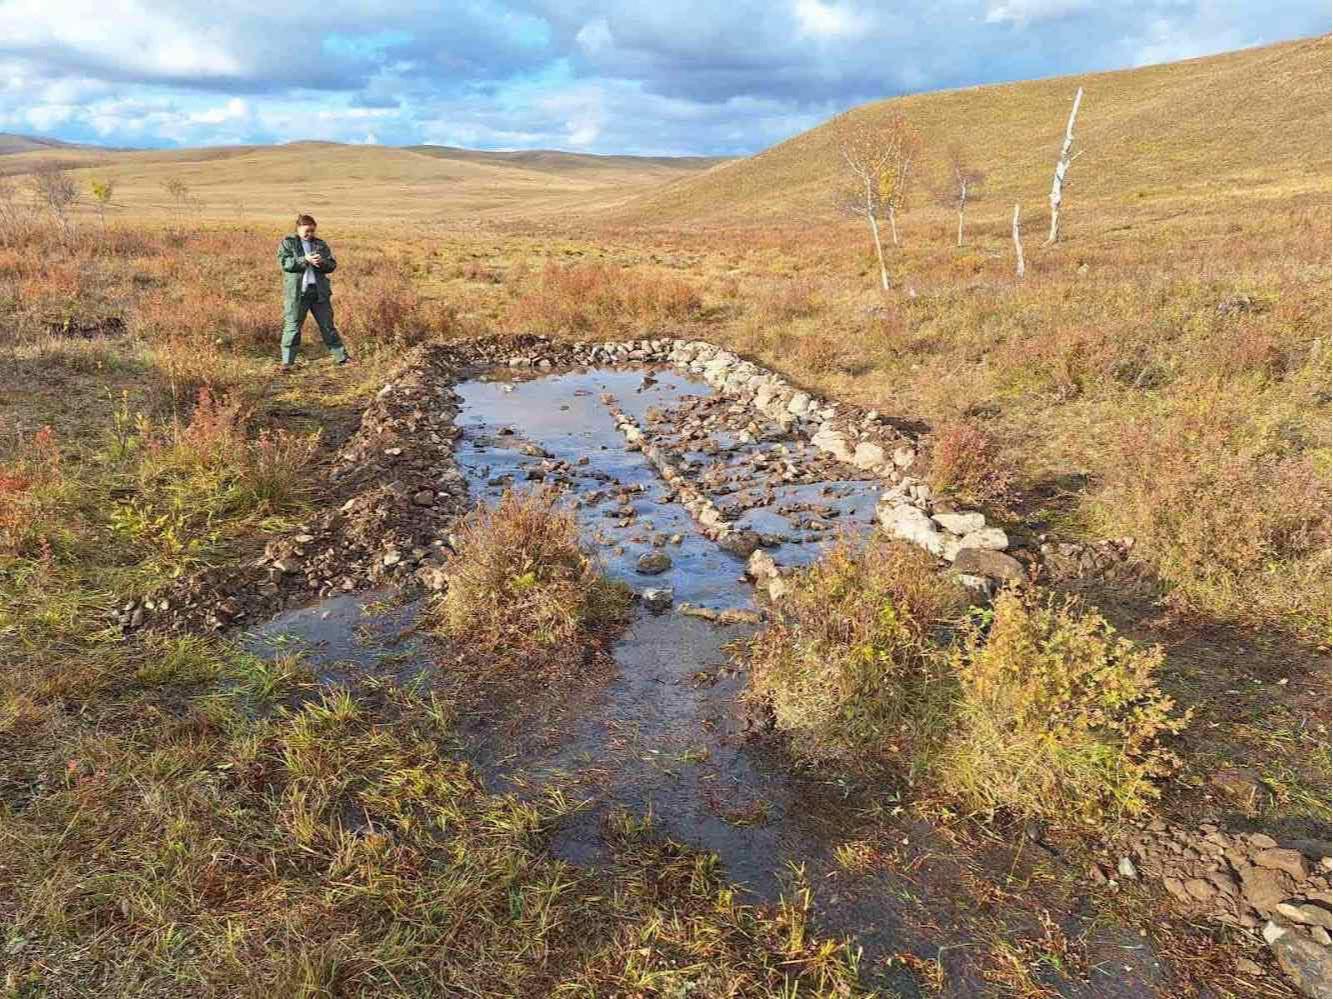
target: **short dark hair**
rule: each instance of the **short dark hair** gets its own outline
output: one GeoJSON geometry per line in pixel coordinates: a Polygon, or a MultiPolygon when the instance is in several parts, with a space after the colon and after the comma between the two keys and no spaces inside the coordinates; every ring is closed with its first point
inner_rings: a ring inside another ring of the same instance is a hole
{"type": "Polygon", "coordinates": [[[295,224],[298,228],[303,225],[317,226],[317,223],[313,216],[306,214],[299,214],[296,219],[295,224]]]}

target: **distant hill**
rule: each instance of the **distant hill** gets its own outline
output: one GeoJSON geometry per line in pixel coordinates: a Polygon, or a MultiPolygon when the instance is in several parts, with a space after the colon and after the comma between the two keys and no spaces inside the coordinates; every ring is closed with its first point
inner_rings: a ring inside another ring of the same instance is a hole
{"type": "Polygon", "coordinates": [[[85,144],[69,142],[52,138],[4,132],[0,132],[0,155],[29,152],[50,151],[60,151],[74,149],[95,149],[100,147],[85,144]]]}
{"type": "Polygon", "coordinates": [[[701,170],[729,161],[728,157],[665,157],[587,154],[553,150],[483,151],[437,145],[415,145],[402,148],[425,155],[470,162],[518,166],[534,170],[552,171],[658,168],[672,172],[701,170]]]}
{"type": "Polygon", "coordinates": [[[1069,174],[1072,199],[1142,198],[1190,192],[1206,197],[1209,186],[1328,185],[1330,168],[1330,39],[1326,36],[1185,61],[1128,70],[917,94],[866,105],[749,158],[728,162],[637,197],[619,213],[626,220],[671,222],[803,218],[832,215],[832,194],[841,177],[834,123],[844,117],[871,123],[898,109],[922,132],[926,143],[925,170],[937,169],[947,143],[959,140],[988,177],[987,197],[1010,206],[1017,200],[1034,209],[1044,202],[1074,92],[1080,84],[1086,90],[1077,125],[1077,148],[1084,151],[1069,174]]]}
{"type": "Polygon", "coordinates": [[[429,146],[404,148],[301,140],[279,145],[119,151],[33,140],[36,144],[0,158],[0,176],[23,174],[51,161],[71,169],[81,184],[107,178],[115,183],[114,205],[120,217],[172,217],[181,210],[165,187],[167,180],[181,181],[188,191],[192,216],[203,218],[287,223],[295,212],[308,211],[337,223],[421,220],[468,225],[484,220],[538,219],[600,213],[619,208],[628,198],[717,164],[718,159],[587,155],[557,151],[487,152],[429,146]]]}

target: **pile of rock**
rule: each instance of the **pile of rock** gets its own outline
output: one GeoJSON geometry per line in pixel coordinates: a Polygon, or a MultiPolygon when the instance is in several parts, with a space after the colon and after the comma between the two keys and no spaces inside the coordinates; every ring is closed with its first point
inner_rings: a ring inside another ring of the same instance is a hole
{"type": "Polygon", "coordinates": [[[883,494],[876,515],[885,533],[918,546],[949,563],[963,584],[989,594],[1000,582],[1018,582],[1028,578],[1027,566],[1005,551],[1011,546],[1005,530],[987,525],[985,515],[976,511],[955,511],[940,507],[931,512],[929,491],[912,485],[906,488],[901,484],[883,494]]]}
{"type": "Polygon", "coordinates": [[[1126,835],[1120,845],[1125,852],[1117,866],[1121,876],[1135,877],[1140,873],[1158,880],[1188,914],[1259,933],[1273,952],[1280,966],[1307,995],[1329,997],[1333,964],[1329,963],[1333,929],[1333,894],[1329,888],[1333,862],[1328,843],[1301,842],[1282,847],[1273,838],[1261,833],[1231,833],[1208,821],[1191,830],[1156,820],[1126,835]]]}
{"type": "Polygon", "coordinates": [[[267,546],[262,556],[249,566],[209,569],[187,576],[146,600],[124,604],[113,619],[124,630],[151,627],[174,631],[193,629],[219,630],[233,624],[254,621],[317,598],[377,585],[415,580],[437,588],[443,585],[442,565],[447,555],[447,531],[468,506],[466,482],[452,459],[458,398],[451,389],[458,376],[457,355],[445,348],[423,348],[416,351],[367,406],[359,429],[335,455],[327,477],[332,489],[348,498],[335,509],[327,510],[267,546]]]}

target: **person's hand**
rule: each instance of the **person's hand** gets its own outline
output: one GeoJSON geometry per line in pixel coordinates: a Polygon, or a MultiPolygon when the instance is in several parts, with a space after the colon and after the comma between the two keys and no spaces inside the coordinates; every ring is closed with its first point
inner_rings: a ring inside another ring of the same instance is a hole
{"type": "Polygon", "coordinates": [[[313,253],[306,256],[306,261],[315,266],[322,266],[322,257],[317,253],[313,253]]]}

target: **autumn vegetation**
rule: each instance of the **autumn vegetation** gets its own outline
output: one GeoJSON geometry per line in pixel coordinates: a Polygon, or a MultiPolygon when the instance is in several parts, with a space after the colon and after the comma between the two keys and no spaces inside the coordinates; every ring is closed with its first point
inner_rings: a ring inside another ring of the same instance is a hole
{"type": "MultiPolygon", "coordinates": [[[[1270,797],[1254,813],[1267,821],[1328,823],[1327,673],[1272,678],[1326,650],[1329,609],[1329,266],[1328,39],[1088,79],[1060,244],[1028,247],[1027,276],[1015,276],[1009,217],[1018,200],[1025,233],[1045,231],[1044,198],[1073,88],[1067,79],[919,96],[856,110],[853,118],[899,113],[919,137],[914,188],[881,243],[893,277],[887,292],[865,220],[838,218],[836,133],[818,128],[751,159],[698,172],[611,172],[605,189],[507,167],[446,162],[408,150],[332,149],[320,231],[338,250],[337,321],[359,365],[334,371],[317,345],[291,380],[274,376],[281,308],[273,250],[301,193],[283,184],[300,147],[108,156],[76,151],[63,171],[28,153],[0,158],[0,913],[3,987],[15,995],[418,994],[450,988],[469,994],[854,995],[855,955],[813,932],[802,896],[772,909],[741,905],[710,859],[658,838],[641,816],[623,816],[604,831],[614,865],[597,877],[549,858],[544,835],[577,806],[557,788],[541,801],[488,793],[455,754],[449,707],[393,685],[322,686],[299,657],[253,658],[215,636],[120,638],[107,613],[188,571],[240,564],[331,498],[324,474],[332,434],[347,432],[411,345],[488,333],[536,332],[576,340],[660,334],[719,342],[817,392],[919,429],[931,487],[960,503],[979,505],[1025,542],[1133,537],[1133,580],[1064,600],[1005,593],[984,619],[915,552],[868,560],[844,546],[794,582],[792,612],[749,646],[754,696],[803,759],[937,781],[931,816],[1062,818],[1086,829],[1196,794],[1220,767],[1254,769],[1270,797]],[[954,170],[985,177],[984,198],[948,205],[927,197],[954,170]]],[[[575,640],[619,612],[558,509],[513,496],[500,512],[478,512],[459,538],[477,558],[432,623],[472,621],[501,642],[496,592],[530,616],[536,640],[575,640]]]]}

